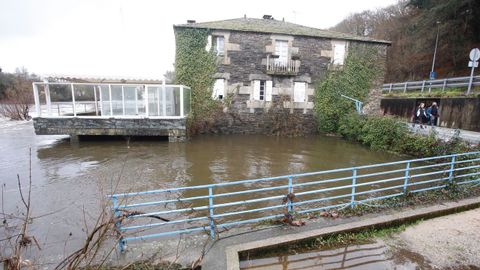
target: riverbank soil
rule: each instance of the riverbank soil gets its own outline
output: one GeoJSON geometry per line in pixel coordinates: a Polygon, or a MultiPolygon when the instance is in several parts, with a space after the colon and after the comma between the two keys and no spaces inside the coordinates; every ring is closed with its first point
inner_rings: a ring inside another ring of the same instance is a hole
{"type": "Polygon", "coordinates": [[[393,245],[399,247],[403,248],[422,255],[425,259],[429,261],[434,268],[471,269],[480,269],[480,208],[423,221],[416,225],[407,227],[405,231],[393,237],[393,245]],[[471,268],[467,266],[476,266],[471,268]]]}

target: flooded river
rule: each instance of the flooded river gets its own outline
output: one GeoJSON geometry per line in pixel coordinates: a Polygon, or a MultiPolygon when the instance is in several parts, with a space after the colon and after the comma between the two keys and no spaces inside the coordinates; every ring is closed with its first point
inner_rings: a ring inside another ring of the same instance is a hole
{"type": "Polygon", "coordinates": [[[42,247],[42,254],[47,255],[54,260],[62,257],[84,238],[84,219],[89,223],[94,220],[99,211],[99,199],[114,191],[123,192],[203,184],[322,170],[391,161],[402,158],[383,152],[375,152],[357,144],[351,143],[335,137],[317,136],[302,138],[281,138],[256,135],[198,136],[185,143],[171,143],[159,140],[132,140],[128,143],[123,139],[110,139],[82,141],[78,144],[71,144],[66,136],[35,136],[31,122],[11,122],[0,119],[0,182],[2,186],[2,208],[5,213],[20,213],[20,199],[17,183],[17,173],[25,190],[28,181],[30,162],[29,149],[31,149],[32,196],[32,208],[35,219],[30,228],[42,247]]]}

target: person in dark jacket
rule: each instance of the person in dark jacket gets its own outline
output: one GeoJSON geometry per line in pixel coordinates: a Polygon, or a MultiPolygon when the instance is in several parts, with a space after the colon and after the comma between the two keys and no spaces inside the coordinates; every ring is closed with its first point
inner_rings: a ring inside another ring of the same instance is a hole
{"type": "Polygon", "coordinates": [[[431,106],[427,109],[426,113],[429,119],[429,125],[434,126],[438,125],[437,124],[437,121],[439,113],[438,106],[436,102],[433,102],[431,106]]]}
{"type": "Polygon", "coordinates": [[[420,104],[416,109],[413,116],[414,120],[414,123],[419,124],[420,124],[420,128],[423,128],[423,124],[427,123],[427,116],[424,103],[420,103],[420,104]]]}

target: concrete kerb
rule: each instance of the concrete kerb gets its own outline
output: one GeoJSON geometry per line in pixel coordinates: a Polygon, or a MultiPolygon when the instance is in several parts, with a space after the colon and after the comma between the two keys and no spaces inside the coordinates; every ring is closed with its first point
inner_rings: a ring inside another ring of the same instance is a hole
{"type": "MultiPolygon", "coordinates": [[[[480,207],[480,198],[471,198],[456,202],[448,202],[438,205],[405,210],[394,213],[351,222],[342,224],[293,233],[288,233],[260,240],[231,245],[224,247],[211,250],[212,252],[207,253],[204,261],[217,262],[214,264],[210,263],[202,264],[202,269],[209,270],[225,269],[230,270],[240,270],[239,253],[258,249],[269,248],[299,241],[304,241],[313,238],[330,234],[359,231],[369,228],[380,228],[415,221],[421,219],[431,218],[480,207]]],[[[223,240],[219,240],[216,244],[218,244],[223,240]]]]}
{"type": "Polygon", "coordinates": [[[426,136],[430,135],[433,130],[436,132],[436,137],[443,141],[448,141],[452,139],[455,135],[457,130],[459,131],[458,135],[460,139],[467,143],[471,144],[476,145],[480,144],[480,132],[471,131],[459,129],[446,128],[444,127],[433,126],[423,125],[425,127],[421,129],[419,124],[412,125],[412,123],[406,123],[411,132],[426,136]]]}

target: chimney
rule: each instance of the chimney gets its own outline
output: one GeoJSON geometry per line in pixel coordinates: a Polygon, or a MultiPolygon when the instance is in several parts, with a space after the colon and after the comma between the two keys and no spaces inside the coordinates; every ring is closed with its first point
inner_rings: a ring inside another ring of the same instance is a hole
{"type": "Polygon", "coordinates": [[[194,20],[187,20],[187,24],[193,24],[197,22],[194,20]]]}
{"type": "Polygon", "coordinates": [[[263,15],[263,19],[268,20],[274,20],[273,16],[271,15],[263,15]]]}

